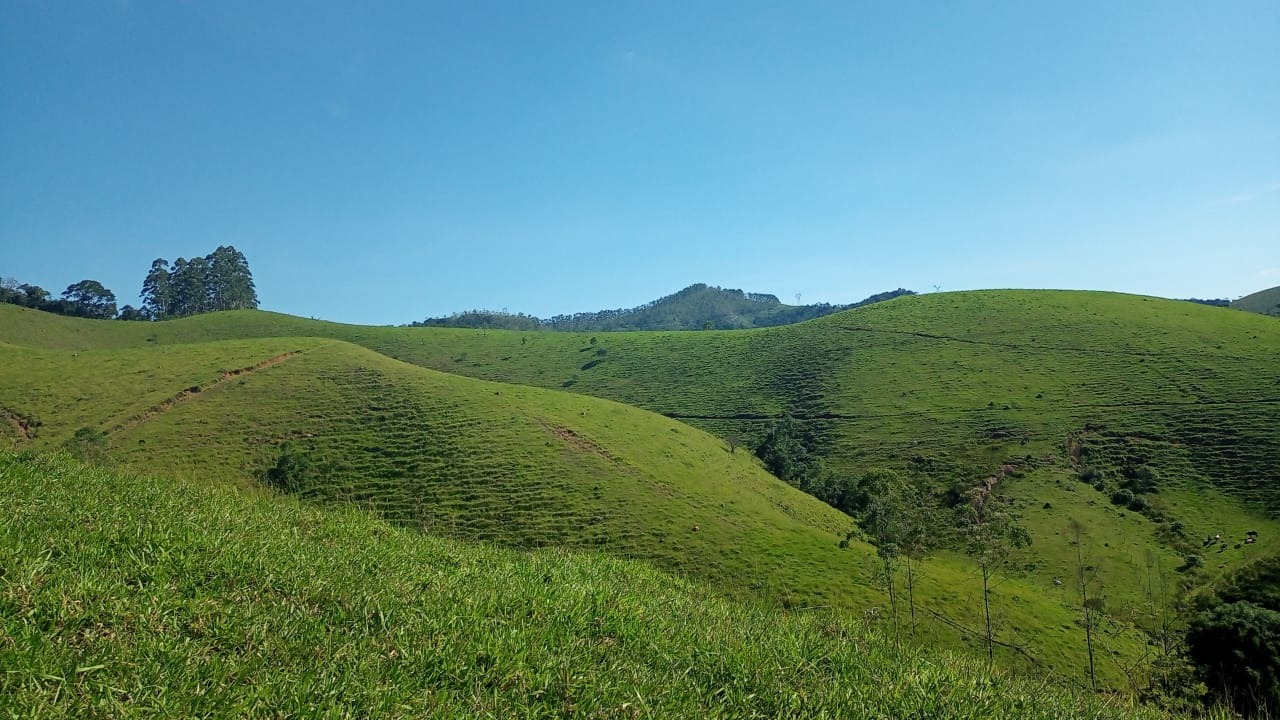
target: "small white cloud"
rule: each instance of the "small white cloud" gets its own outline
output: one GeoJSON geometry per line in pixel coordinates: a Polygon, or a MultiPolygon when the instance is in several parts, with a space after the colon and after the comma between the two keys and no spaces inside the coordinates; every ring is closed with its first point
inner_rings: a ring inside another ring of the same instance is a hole
{"type": "Polygon", "coordinates": [[[1270,268],[1258,271],[1259,276],[1263,277],[1280,276],[1280,266],[1275,268],[1270,268]]]}
{"type": "Polygon", "coordinates": [[[1220,200],[1209,203],[1210,206],[1218,206],[1244,203],[1250,202],[1264,196],[1275,192],[1280,191],[1280,182],[1274,182],[1264,186],[1220,200]]]}

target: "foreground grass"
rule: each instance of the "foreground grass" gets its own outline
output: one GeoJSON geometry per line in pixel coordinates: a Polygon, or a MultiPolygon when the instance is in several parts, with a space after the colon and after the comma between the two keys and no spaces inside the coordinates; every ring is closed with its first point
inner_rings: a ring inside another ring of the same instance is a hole
{"type": "Polygon", "coordinates": [[[6,497],[0,539],[0,714],[17,717],[113,717],[136,716],[741,717],[1118,718],[1155,716],[1137,709],[1029,680],[988,673],[966,656],[896,651],[880,637],[847,619],[829,614],[780,614],[757,605],[732,603],[638,563],[564,551],[517,552],[423,536],[353,511],[316,509],[279,496],[247,494],[224,485],[200,485],[114,474],[59,458],[0,452],[0,492],[6,497]]]}

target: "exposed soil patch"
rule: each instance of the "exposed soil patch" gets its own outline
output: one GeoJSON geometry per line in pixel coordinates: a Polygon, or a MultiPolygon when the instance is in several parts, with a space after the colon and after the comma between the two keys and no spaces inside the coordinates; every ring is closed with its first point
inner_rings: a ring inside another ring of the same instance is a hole
{"type": "Polygon", "coordinates": [[[217,379],[207,384],[191,386],[140,413],[125,420],[112,427],[107,433],[114,433],[132,429],[154,417],[203,392],[210,391],[235,379],[282,363],[300,354],[302,351],[293,351],[269,358],[254,365],[232,370],[222,371],[217,379]]]}
{"type": "Polygon", "coordinates": [[[0,408],[0,421],[12,427],[20,439],[27,441],[33,440],[37,435],[41,422],[33,416],[29,416],[6,408],[0,408]]]}
{"type": "Polygon", "coordinates": [[[539,421],[545,429],[570,447],[580,452],[592,453],[608,460],[618,465],[626,465],[623,460],[614,455],[601,445],[569,428],[550,424],[544,421],[539,421]]]}

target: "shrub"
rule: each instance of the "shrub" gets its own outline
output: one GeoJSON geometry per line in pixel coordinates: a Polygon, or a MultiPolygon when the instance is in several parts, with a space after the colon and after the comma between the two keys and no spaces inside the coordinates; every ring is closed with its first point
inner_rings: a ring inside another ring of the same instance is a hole
{"type": "Polygon", "coordinates": [[[1146,465],[1126,466],[1122,472],[1125,478],[1121,485],[1131,490],[1135,493],[1153,493],[1158,491],[1159,477],[1154,469],[1146,465]]]}
{"type": "Polygon", "coordinates": [[[297,493],[311,486],[318,473],[316,465],[306,452],[293,443],[287,442],[281,445],[276,464],[263,472],[263,480],[269,485],[283,493],[297,493]]]}
{"type": "Polygon", "coordinates": [[[81,460],[94,461],[101,461],[105,458],[108,445],[105,433],[101,429],[86,427],[80,427],[72,437],[64,443],[64,448],[75,457],[81,460]]]}
{"type": "Polygon", "coordinates": [[[1128,506],[1134,501],[1135,497],[1131,490],[1121,488],[1112,493],[1110,499],[1113,504],[1121,506],[1128,506]]]}

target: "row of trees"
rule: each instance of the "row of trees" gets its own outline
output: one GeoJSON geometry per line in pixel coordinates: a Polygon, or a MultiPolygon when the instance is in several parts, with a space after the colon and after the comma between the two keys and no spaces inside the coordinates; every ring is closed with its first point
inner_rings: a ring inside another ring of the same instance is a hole
{"type": "MultiPolygon", "coordinates": [[[[115,295],[98,281],[86,279],[69,286],[62,293],[60,298],[53,297],[50,292],[39,286],[19,282],[13,278],[0,279],[0,302],[9,303],[53,313],[87,318],[110,319],[118,316],[115,295]]],[[[120,314],[137,312],[127,305],[120,314]]]]}
{"type": "Polygon", "coordinates": [[[141,309],[126,305],[118,309],[116,295],[99,281],[87,279],[71,285],[57,298],[43,288],[11,278],[0,279],[0,301],[58,314],[98,319],[155,320],[174,318],[210,311],[258,308],[258,298],[247,260],[243,254],[232,246],[221,246],[209,255],[188,260],[179,257],[171,266],[165,259],[155,259],[143,283],[142,292],[143,304],[141,309]]]}
{"type": "Polygon", "coordinates": [[[171,264],[163,258],[154,260],[142,286],[143,311],[150,319],[166,319],[186,316],[204,312],[243,309],[255,309],[259,306],[256,290],[247,260],[241,252],[232,246],[221,246],[205,257],[196,257],[189,260],[179,257],[171,264]]]}

